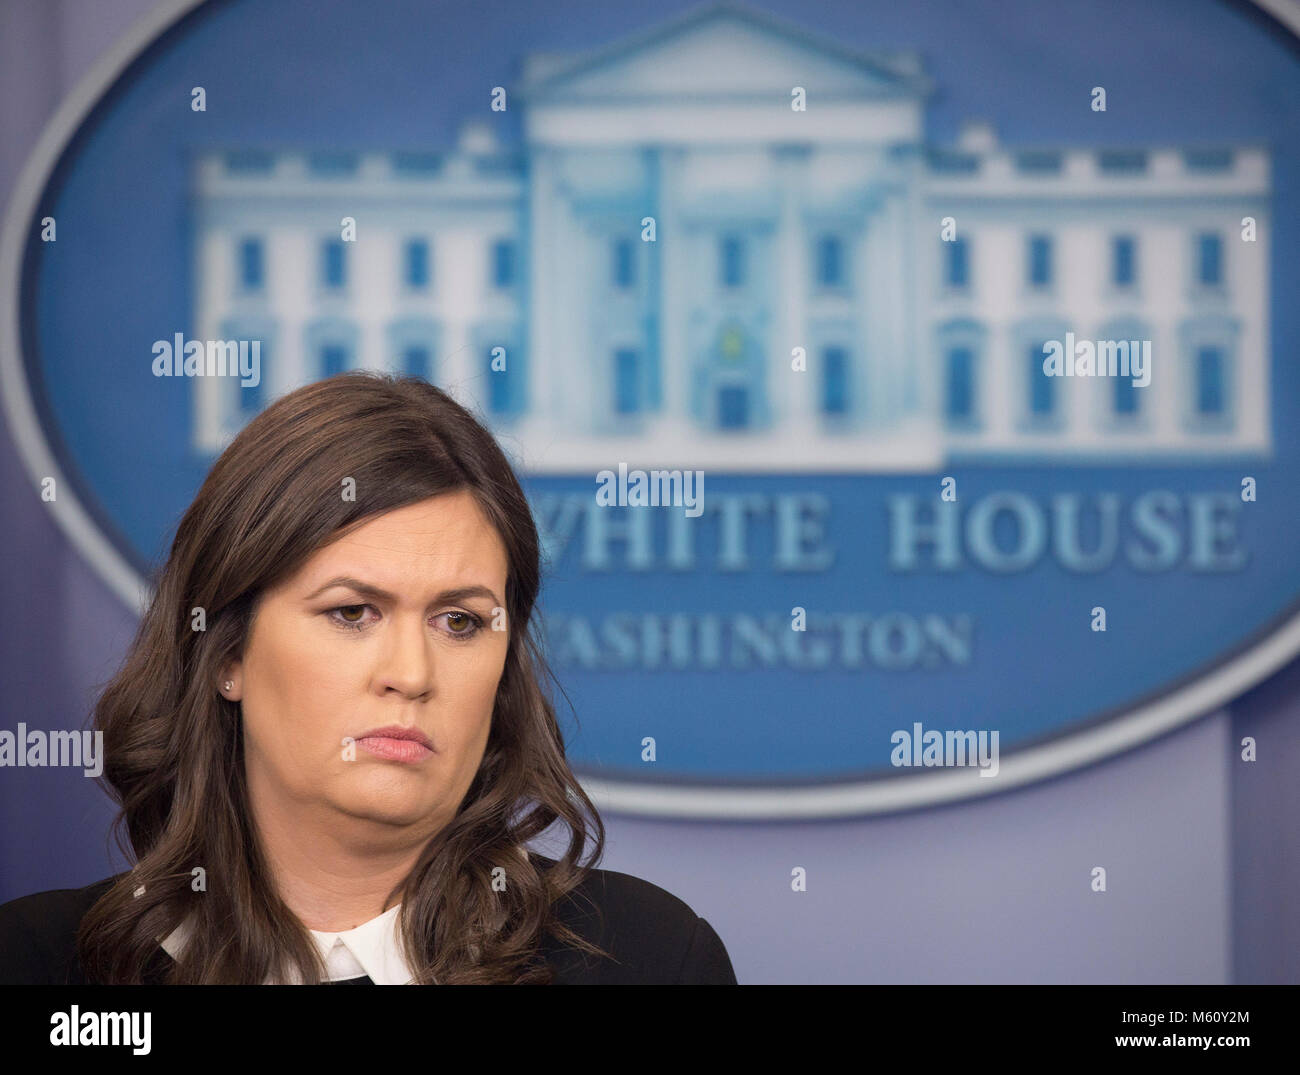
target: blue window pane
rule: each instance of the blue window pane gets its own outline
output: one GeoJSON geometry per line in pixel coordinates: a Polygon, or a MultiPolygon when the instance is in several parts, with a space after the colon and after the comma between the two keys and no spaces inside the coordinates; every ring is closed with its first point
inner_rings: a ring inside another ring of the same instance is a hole
{"type": "Polygon", "coordinates": [[[1221,172],[1231,170],[1233,163],[1233,153],[1231,149],[1213,148],[1194,148],[1184,151],[1184,159],[1188,169],[1197,172],[1221,172]]]}
{"type": "Polygon", "coordinates": [[[346,264],[345,247],[343,241],[331,239],[324,242],[322,248],[322,263],[321,270],[323,283],[326,287],[335,288],[343,287],[346,281],[346,264]]]}
{"type": "Polygon", "coordinates": [[[613,242],[613,262],[612,271],[613,281],[616,287],[625,288],[631,287],[635,281],[635,271],[634,250],[631,240],[621,237],[613,242]]]}
{"type": "Polygon", "coordinates": [[[407,285],[414,288],[425,288],[428,283],[428,243],[423,240],[411,240],[406,244],[405,277],[407,285]]]}
{"type": "Polygon", "coordinates": [[[275,161],[274,155],[266,150],[246,150],[232,151],[225,154],[225,164],[228,172],[235,173],[267,174],[273,170],[275,161]]]}
{"type": "Polygon", "coordinates": [[[1132,237],[1126,236],[1119,236],[1114,239],[1112,276],[1113,282],[1116,286],[1128,286],[1133,284],[1135,280],[1135,243],[1132,237]]]}
{"type": "Polygon", "coordinates": [[[1098,161],[1101,171],[1108,174],[1132,174],[1145,172],[1147,167],[1147,153],[1142,150],[1111,150],[1098,153],[1098,161]]]}
{"type": "Polygon", "coordinates": [[[952,287],[967,287],[969,278],[969,259],[967,241],[962,238],[957,238],[944,244],[947,256],[946,267],[946,283],[952,287]]]}
{"type": "Polygon", "coordinates": [[[402,367],[404,373],[430,380],[431,371],[430,354],[428,347],[421,345],[411,345],[402,350],[402,367]]]}
{"type": "Polygon", "coordinates": [[[969,175],[978,173],[980,166],[980,158],[978,154],[964,153],[935,147],[925,151],[929,169],[935,173],[969,175]]]}
{"type": "Polygon", "coordinates": [[[829,414],[845,414],[848,408],[848,362],[846,350],[841,346],[827,347],[823,354],[823,367],[824,371],[822,401],[823,412],[829,414]]]}
{"type": "Polygon", "coordinates": [[[349,368],[348,355],[348,349],[340,344],[324,344],[320,350],[321,377],[329,377],[344,372],[349,368]]]}
{"type": "Polygon", "coordinates": [[[1197,409],[1200,414],[1215,415],[1223,413],[1224,407],[1224,367],[1222,350],[1217,347],[1202,347],[1197,350],[1196,380],[1197,390],[1197,409]]]}
{"type": "Polygon", "coordinates": [[[1033,286],[1040,287],[1050,285],[1052,273],[1051,256],[1051,239],[1046,236],[1031,236],[1029,242],[1029,283],[1033,286]]]}
{"type": "Polygon", "coordinates": [[[956,347],[949,349],[947,357],[947,377],[946,410],[948,418],[956,420],[963,420],[971,418],[973,414],[974,386],[974,357],[971,349],[967,347],[956,347]]]}
{"type": "Polygon", "coordinates": [[[1114,411],[1120,415],[1135,415],[1138,410],[1138,396],[1132,378],[1119,376],[1113,379],[1114,400],[1114,411]]]}
{"type": "Polygon", "coordinates": [[[729,385],[720,388],[718,397],[719,411],[719,424],[721,428],[728,429],[744,428],[748,423],[748,392],[744,386],[736,385],[729,385]]]}
{"type": "Polygon", "coordinates": [[[1031,151],[1018,152],[1016,160],[1016,166],[1019,171],[1030,174],[1059,174],[1062,164],[1062,154],[1057,151],[1031,151]]]}
{"type": "Polygon", "coordinates": [[[359,164],[359,154],[348,151],[321,151],[309,154],[308,167],[314,175],[337,177],[351,175],[356,172],[359,164]]]}
{"type": "Polygon", "coordinates": [[[738,237],[726,236],[721,240],[721,282],[724,287],[738,287],[743,285],[744,270],[743,243],[738,237]]]}
{"type": "Polygon", "coordinates": [[[426,176],[435,174],[441,169],[443,161],[443,154],[435,152],[422,152],[400,151],[394,153],[392,159],[395,171],[405,176],[426,176]]]}
{"type": "Polygon", "coordinates": [[[1214,234],[1204,234],[1199,237],[1199,255],[1198,280],[1202,285],[1215,286],[1222,284],[1222,245],[1220,237],[1214,234]]]}
{"type": "Polygon", "coordinates": [[[819,239],[817,251],[817,280],[820,285],[830,287],[842,286],[843,280],[843,250],[840,238],[833,236],[826,236],[819,239]]]}
{"type": "Polygon", "coordinates": [[[507,239],[494,243],[493,250],[493,281],[495,286],[499,288],[510,287],[514,282],[515,276],[514,253],[514,244],[507,239]]]}
{"type": "Polygon", "coordinates": [[[638,352],[631,349],[620,349],[615,352],[615,411],[620,414],[635,413],[640,409],[639,374],[638,352]]]}
{"type": "Polygon", "coordinates": [[[1043,365],[1045,352],[1042,343],[1029,346],[1028,354],[1028,370],[1030,393],[1030,410],[1033,415],[1048,415],[1053,411],[1054,380],[1044,372],[1043,365]]]}
{"type": "Polygon", "coordinates": [[[264,283],[263,245],[260,239],[246,239],[241,242],[239,251],[240,281],[243,288],[251,290],[260,289],[264,283]]]}

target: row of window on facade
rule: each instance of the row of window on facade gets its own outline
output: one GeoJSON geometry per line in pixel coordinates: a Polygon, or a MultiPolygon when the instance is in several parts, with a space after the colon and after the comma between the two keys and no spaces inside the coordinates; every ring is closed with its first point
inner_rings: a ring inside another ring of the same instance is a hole
{"type": "MultiPolygon", "coordinates": [[[[349,177],[358,174],[361,163],[361,154],[347,149],[309,152],[304,162],[309,175],[327,178],[349,177]]],[[[930,171],[941,174],[978,174],[984,161],[984,155],[951,147],[926,147],[926,156],[930,171]]],[[[438,174],[455,155],[444,151],[398,151],[388,155],[395,174],[425,177],[438,174]]],[[[1096,151],[1095,156],[1098,171],[1104,175],[1132,175],[1146,173],[1149,168],[1149,154],[1146,150],[1126,148],[1096,151]]],[[[1189,172],[1207,174],[1231,172],[1236,158],[1232,149],[1225,147],[1189,147],[1182,152],[1183,164],[1189,172]]],[[[246,149],[227,152],[224,157],[226,171],[238,175],[270,175],[274,170],[278,155],[268,150],[246,149]]],[[[1017,171],[1033,175],[1060,175],[1066,159],[1064,151],[1035,149],[1016,152],[1012,160],[1017,171]]],[[[511,149],[469,158],[471,165],[480,175],[524,174],[525,156],[521,150],[511,149]]]]}
{"type": "MultiPolygon", "coordinates": [[[[986,158],[984,154],[947,147],[930,147],[925,152],[930,171],[939,174],[975,175],[979,173],[986,158]]],[[[1131,176],[1145,173],[1149,170],[1150,154],[1142,149],[1097,150],[1094,157],[1098,172],[1104,175],[1131,176]]],[[[1183,166],[1191,174],[1211,174],[1231,172],[1235,163],[1235,155],[1232,149],[1224,147],[1189,147],[1182,152],[1183,166]]],[[[1025,150],[1015,153],[1012,159],[1016,171],[1028,175],[1053,176],[1062,174],[1067,155],[1061,150],[1025,150]]]]}
{"type": "MultiPolygon", "coordinates": [[[[318,248],[316,277],[318,287],[326,291],[342,291],[348,287],[351,274],[349,248],[352,244],[336,238],[328,238],[321,241],[318,248]]],[[[432,286],[433,268],[431,243],[422,237],[405,240],[402,247],[401,279],[406,289],[427,290],[432,286]]],[[[262,291],[265,286],[267,271],[265,242],[260,238],[248,237],[239,241],[237,272],[239,289],[245,293],[262,291]]],[[[488,287],[500,290],[510,289],[515,285],[517,277],[517,245],[513,240],[500,239],[491,241],[488,260],[488,287]]]]}
{"type": "MultiPolygon", "coordinates": [[[[843,289],[849,286],[844,239],[828,234],[815,239],[812,262],[814,285],[826,289],[843,289]]],[[[748,280],[747,247],[745,237],[728,233],[718,237],[716,274],[718,286],[724,289],[744,288],[748,280]]],[[[1028,288],[1050,289],[1055,277],[1055,243],[1051,235],[1033,234],[1025,239],[1024,282],[1028,288]]],[[[1196,235],[1194,277],[1198,286],[1220,289],[1224,283],[1224,243],[1220,233],[1207,232],[1196,235]]],[[[1134,235],[1116,235],[1111,237],[1108,276],[1112,287],[1135,288],[1140,276],[1138,241],[1134,235]]],[[[405,289],[426,290],[432,286],[432,251],[429,239],[414,237],[403,242],[401,276],[405,289]]],[[[319,248],[318,285],[326,291],[346,289],[349,278],[348,243],[334,238],[323,240],[319,248]]],[[[965,290],[971,286],[971,241],[963,236],[943,242],[943,284],[951,290],[965,290]]],[[[610,241],[609,285],[621,291],[637,287],[639,274],[635,240],[621,236],[610,241]]],[[[239,243],[238,277],[241,290],[254,293],[265,287],[266,255],[262,239],[246,238],[239,243]]],[[[517,282],[517,247],[513,240],[493,240],[489,254],[489,287],[508,290],[517,282]]]]}
{"type": "MultiPolygon", "coordinates": [[[[1203,429],[1227,429],[1232,427],[1231,346],[1217,342],[1200,342],[1188,348],[1191,362],[1190,387],[1185,385],[1185,415],[1203,429]]],[[[943,350],[943,415],[946,425],[955,431],[976,431],[985,424],[980,413],[981,379],[989,375],[981,368],[982,352],[973,345],[954,345],[943,350]]],[[[822,347],[816,373],[818,410],[830,422],[867,412],[864,369],[855,369],[851,349],[843,344],[822,347]]],[[[1051,429],[1062,425],[1064,418],[1060,385],[1063,379],[1045,375],[1043,343],[1026,344],[1023,366],[1013,374],[1023,386],[1023,424],[1029,428],[1051,429]]],[[[644,382],[641,353],[634,349],[617,349],[613,355],[613,412],[630,417],[643,410],[644,382]]],[[[1103,379],[1110,416],[1115,426],[1139,427],[1149,408],[1150,385],[1138,387],[1131,376],[1103,379]]],[[[717,426],[723,429],[744,429],[752,426],[757,386],[741,383],[720,385],[713,413],[717,426]]],[[[1155,391],[1169,391],[1168,380],[1162,376],[1155,391]]]]}
{"type": "MultiPolygon", "coordinates": [[[[1180,393],[1179,408],[1185,418],[1206,429],[1230,429],[1233,424],[1234,346],[1230,332],[1187,333],[1179,352],[1178,369],[1148,362],[1149,384],[1137,386],[1134,376],[1116,376],[1073,378],[1046,375],[1044,367],[1046,339],[1065,336],[1022,338],[1020,358],[1012,367],[1010,377],[1018,384],[1022,424],[1027,427],[1054,428],[1065,422],[1062,392],[1074,391],[1063,386],[1076,381],[1097,385],[1105,394],[1108,413],[1115,426],[1138,425],[1151,410],[1153,393],[1180,393]]],[[[941,347],[943,412],[947,425],[958,430],[978,430],[985,424],[980,413],[981,381],[988,377],[983,347],[969,340],[958,340],[941,347]]],[[[1119,340],[1127,353],[1145,343],[1139,329],[1132,339],[1119,340]]]]}
{"type": "MultiPolygon", "coordinates": [[[[844,289],[850,286],[844,238],[837,235],[822,235],[814,241],[812,256],[813,284],[822,289],[844,289]]],[[[741,235],[724,234],[718,237],[716,268],[718,286],[725,289],[745,287],[748,278],[746,241],[741,235]]],[[[1025,240],[1024,281],[1031,288],[1051,288],[1055,275],[1055,244],[1052,235],[1030,234],[1025,240]]],[[[1195,236],[1195,281],[1206,288],[1218,288],[1224,285],[1224,243],[1221,233],[1203,232],[1195,236]]],[[[1110,246],[1109,281],[1117,288],[1135,287],[1139,280],[1138,241],[1136,235],[1112,235],[1110,246]]],[[[951,289],[967,289],[971,282],[971,248],[969,238],[958,237],[944,243],[944,284],[951,289]]],[[[616,239],[614,243],[612,283],[617,287],[629,287],[635,283],[635,263],[631,239],[616,239]]]]}
{"type": "MultiPolygon", "coordinates": [[[[1186,387],[1185,415],[1203,429],[1227,429],[1232,427],[1231,348],[1219,343],[1201,343],[1190,348],[1191,370],[1190,388],[1186,387]]],[[[943,352],[943,417],[947,426],[957,432],[980,430],[984,424],[980,411],[980,380],[988,374],[981,369],[981,353],[976,347],[952,346],[943,352]]],[[[823,417],[832,422],[867,412],[864,370],[854,368],[850,347],[832,344],[821,349],[817,372],[817,406],[823,417]]],[[[1041,342],[1026,346],[1024,365],[1014,374],[1023,387],[1023,423],[1027,428],[1058,429],[1064,422],[1060,379],[1043,373],[1044,351],[1041,342]]],[[[1138,388],[1132,377],[1104,378],[1110,419],[1115,426],[1137,428],[1150,409],[1150,385],[1138,388]]],[[[623,348],[613,353],[614,413],[631,416],[643,410],[643,386],[640,352],[623,348]]],[[[720,385],[713,413],[717,425],[724,429],[748,429],[753,423],[755,395],[759,387],[741,382],[720,385]]],[[[1168,380],[1159,380],[1157,391],[1169,391],[1168,380]]]]}
{"type": "MultiPolygon", "coordinates": [[[[471,345],[479,357],[474,367],[465,371],[482,401],[495,416],[508,417],[524,410],[526,370],[517,330],[480,329],[474,332],[471,345]]],[[[361,360],[359,331],[355,324],[342,318],[326,318],[309,324],[303,334],[304,380],[322,379],[355,369],[370,368],[361,360]]],[[[391,358],[384,368],[392,372],[419,377],[435,384],[444,373],[437,359],[440,335],[436,322],[422,318],[410,318],[390,324],[386,338],[391,358]]],[[[258,341],[262,373],[259,386],[240,388],[240,408],[250,417],[270,403],[280,336],[271,320],[258,316],[232,318],[221,325],[223,339],[258,341]]]]}
{"type": "MultiPolygon", "coordinates": [[[[1189,335],[1185,343],[1183,369],[1177,377],[1188,414],[1208,427],[1232,425],[1232,330],[1189,335]]],[[[947,425],[957,431],[981,428],[981,381],[989,376],[979,328],[973,326],[944,334],[949,338],[940,345],[943,416],[947,425]]],[[[526,406],[526,369],[521,349],[502,344],[518,335],[477,333],[474,344],[478,368],[468,372],[492,415],[503,418],[523,412],[526,406]],[[494,358],[507,357],[505,371],[493,368],[494,358]]],[[[829,344],[814,351],[819,358],[809,375],[817,378],[816,407],[829,422],[867,413],[866,370],[847,344],[829,344]]],[[[1043,373],[1044,339],[1064,337],[1035,336],[1023,345],[1022,361],[1010,374],[1021,385],[1022,415],[1030,426],[1052,427],[1063,420],[1062,380],[1043,373]]],[[[650,357],[642,347],[616,347],[608,356],[609,411],[627,419],[653,409],[650,357]]],[[[310,376],[327,377],[358,367],[358,338],[355,326],[337,319],[309,326],[305,340],[310,376]]],[[[392,368],[436,383],[440,372],[436,363],[437,327],[430,321],[398,322],[389,329],[392,368]]],[[[1136,423],[1150,410],[1149,393],[1171,390],[1168,369],[1162,368],[1147,387],[1138,387],[1130,375],[1097,379],[1108,394],[1109,413],[1118,423],[1136,423]]],[[[714,413],[715,424],[724,429],[747,429],[754,424],[753,394],[760,386],[730,385],[719,396],[714,413]]],[[[224,326],[227,338],[260,339],[263,369],[272,368],[276,336],[263,325],[232,321],[224,326]]],[[[266,377],[258,388],[242,390],[243,407],[251,415],[268,403],[266,377]]],[[[1130,326],[1136,346],[1141,328],[1130,326]]]]}
{"type": "MultiPolygon", "coordinates": [[[[1226,341],[1204,339],[1190,343],[1184,350],[1191,372],[1180,376],[1187,416],[1207,427],[1232,425],[1231,369],[1232,345],[1226,341]]],[[[942,352],[943,415],[947,426],[959,431],[979,429],[984,424],[980,412],[981,380],[989,375],[982,367],[983,349],[969,342],[947,345],[942,352]]],[[[819,412],[832,420],[866,412],[863,369],[855,370],[850,348],[841,344],[821,347],[817,373],[819,412]]],[[[1063,421],[1061,386],[1065,378],[1048,376],[1044,371],[1044,340],[1025,344],[1023,365],[1011,374],[1022,384],[1023,416],[1027,425],[1049,428],[1063,421]]],[[[1138,387],[1131,376],[1099,378],[1108,396],[1109,413],[1117,425],[1136,424],[1150,411],[1149,392],[1170,390],[1168,371],[1163,369],[1153,383],[1138,387]]],[[[632,414],[639,410],[638,354],[634,351],[615,352],[615,412],[632,414]]],[[[719,400],[718,423],[723,428],[742,428],[750,424],[744,391],[719,400]]]]}
{"type": "MultiPolygon", "coordinates": [[[[1193,279],[1198,286],[1211,289],[1222,288],[1225,282],[1224,245],[1222,234],[1214,232],[1201,232],[1194,236],[1193,257],[1193,279]]],[[[1055,245],[1052,235],[1032,234],[1025,238],[1023,266],[1023,282],[1030,289],[1049,289],[1055,277],[1055,245]]],[[[1139,281],[1139,249],[1136,235],[1111,235],[1109,250],[1108,281],[1114,288],[1135,288],[1139,281]]],[[[967,290],[971,285],[971,241],[963,236],[943,242],[943,284],[951,290],[967,290]]]]}
{"type": "MultiPolygon", "coordinates": [[[[397,151],[387,155],[392,171],[397,177],[430,178],[440,173],[459,155],[442,151],[397,151]]],[[[362,154],[347,149],[309,152],[303,162],[308,176],[330,179],[339,179],[357,176],[361,170],[362,154]]],[[[476,175],[485,177],[506,176],[523,176],[525,168],[524,154],[515,148],[464,158],[476,175]]],[[[278,154],[268,150],[245,149],[227,152],[224,156],[225,168],[229,174],[247,176],[268,176],[274,174],[278,154]]]]}
{"type": "MultiPolygon", "coordinates": [[[[432,246],[428,238],[407,238],[401,245],[401,282],[407,290],[429,290],[433,284],[432,246]]],[[[341,291],[347,287],[350,275],[348,243],[340,239],[326,238],[318,244],[317,285],[324,291],[341,291]]],[[[239,241],[237,264],[238,288],[245,293],[262,291],[265,286],[267,271],[265,242],[260,238],[248,237],[239,241]]],[[[615,289],[631,289],[637,286],[639,276],[635,244],[641,241],[620,237],[611,241],[609,282],[615,289]]],[[[719,284],[728,288],[744,287],[746,278],[745,241],[741,236],[725,235],[719,241],[719,284]]],[[[816,257],[818,284],[828,287],[846,287],[843,244],[839,237],[829,236],[818,241],[816,257]]],[[[489,286],[498,289],[510,289],[517,280],[517,252],[515,242],[506,238],[491,241],[489,253],[489,286]]]]}

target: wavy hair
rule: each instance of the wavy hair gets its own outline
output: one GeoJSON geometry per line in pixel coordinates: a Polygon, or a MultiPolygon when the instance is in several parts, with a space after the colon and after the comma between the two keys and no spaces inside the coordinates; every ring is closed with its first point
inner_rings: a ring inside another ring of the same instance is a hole
{"type": "Polygon", "coordinates": [[[259,984],[268,980],[320,983],[326,972],[310,934],[276,892],[249,812],[240,707],[214,689],[223,665],[242,654],[259,594],[297,570],[313,553],[370,517],[446,493],[469,490],[500,536],[508,557],[506,608],[510,634],[483,759],[454,819],[424,847],[412,871],[389,895],[401,897],[400,931],[409,965],[418,984],[544,984],[552,975],[540,951],[545,936],[595,955],[607,954],[563,925],[555,906],[581,884],[604,852],[604,823],[572,772],[545,683],[552,678],[531,619],[541,580],[540,544],[528,502],[504,453],[484,426],[446,393],[420,379],[354,371],[307,385],[277,400],[248,424],[217,460],[182,520],[131,649],[96,704],[92,726],[105,736],[104,786],[120,808],[112,830],[134,863],[82,918],[77,949],[88,982],[140,983],[150,965],[167,984],[259,984]],[[521,848],[559,821],[568,829],[568,850],[556,860],[520,855],[521,848]],[[174,963],[159,962],[159,941],[184,921],[189,938],[174,963]],[[206,867],[206,891],[191,890],[193,868],[206,867]],[[507,890],[493,892],[492,871],[507,869],[507,890]],[[355,478],[356,500],[339,495],[343,478],[355,478]],[[196,609],[205,610],[206,630],[191,629],[196,609]],[[589,861],[581,861],[589,839],[595,842],[589,861]]]}

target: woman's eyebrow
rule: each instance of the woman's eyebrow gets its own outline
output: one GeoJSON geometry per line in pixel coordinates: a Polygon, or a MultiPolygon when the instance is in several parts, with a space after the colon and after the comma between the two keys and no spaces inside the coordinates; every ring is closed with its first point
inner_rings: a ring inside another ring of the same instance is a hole
{"type": "MultiPolygon", "coordinates": [[[[381,588],[352,577],[340,576],[331,580],[307,596],[304,600],[311,601],[329,589],[337,587],[345,587],[370,598],[394,603],[398,601],[398,596],[381,588]]],[[[482,584],[451,588],[440,592],[431,603],[436,604],[464,601],[470,598],[486,598],[492,600],[495,607],[501,607],[502,603],[492,590],[482,584]]]]}

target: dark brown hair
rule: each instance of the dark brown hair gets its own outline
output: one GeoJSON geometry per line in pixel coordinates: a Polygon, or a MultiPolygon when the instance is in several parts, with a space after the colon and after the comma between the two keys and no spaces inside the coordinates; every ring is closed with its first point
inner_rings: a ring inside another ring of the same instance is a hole
{"type": "Polygon", "coordinates": [[[160,953],[158,942],[185,920],[189,939],[163,977],[170,983],[260,984],[268,979],[319,982],[325,970],[307,929],[278,897],[247,807],[241,709],[214,689],[224,664],[242,654],[257,599],[319,549],[369,517],[452,491],[470,491],[507,549],[508,648],[482,762],[454,819],[428,843],[405,882],[397,887],[406,957],[418,983],[545,983],[552,975],[538,951],[545,932],[583,951],[600,952],[561,924],[554,908],[578,886],[603,854],[604,830],[599,815],[569,768],[555,712],[542,683],[550,676],[530,618],[541,583],[540,545],[529,504],[505,455],[489,432],[450,396],[423,380],[354,372],[313,383],[279,399],[250,422],[217,460],[179,526],[149,608],[122,667],[98,700],[92,726],[104,733],[106,787],[120,807],[114,831],[137,863],[89,910],[78,933],[79,954],[88,982],[136,983],[160,953]],[[518,850],[559,821],[568,828],[568,850],[556,860],[523,859],[518,850]],[[492,871],[500,865],[508,875],[506,891],[492,891],[492,871]],[[193,868],[206,870],[206,891],[191,890],[193,868]],[[344,478],[355,479],[355,500],[341,496],[344,478]],[[192,629],[195,609],[205,610],[206,629],[192,629]],[[589,837],[595,842],[590,860],[581,862],[589,837]]]}

